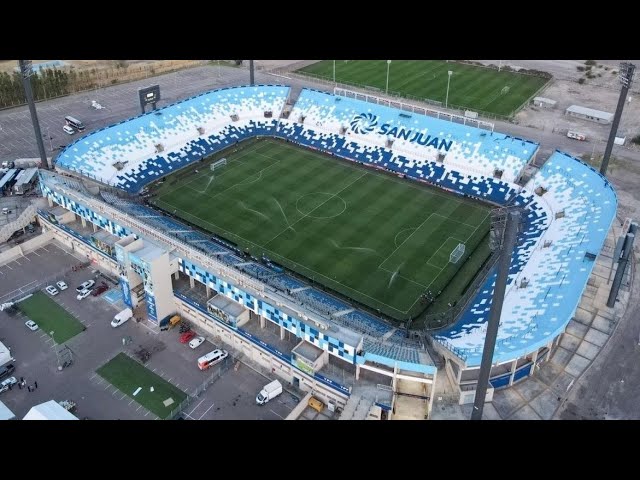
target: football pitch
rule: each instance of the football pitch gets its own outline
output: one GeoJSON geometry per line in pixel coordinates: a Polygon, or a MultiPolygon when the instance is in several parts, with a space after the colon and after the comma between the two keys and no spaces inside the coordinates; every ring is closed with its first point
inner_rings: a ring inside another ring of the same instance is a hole
{"type": "MultiPolygon", "coordinates": [[[[448,71],[453,71],[449,84],[448,107],[461,108],[505,116],[509,116],[545,84],[549,80],[542,77],[497,70],[466,64],[436,60],[393,60],[389,66],[388,92],[411,98],[432,100],[444,103],[447,92],[448,71]]],[[[385,91],[387,78],[387,60],[335,60],[336,69],[335,74],[337,82],[361,86],[369,86],[385,91]]],[[[303,68],[298,71],[333,80],[333,60],[324,60],[303,68]]]]}
{"type": "MultiPolygon", "coordinates": [[[[273,139],[262,139],[227,157],[228,164],[212,172],[208,166],[167,180],[159,186],[152,201],[159,207],[191,223],[234,242],[258,258],[263,255],[301,275],[399,320],[414,316],[425,308],[419,298],[429,290],[435,295],[444,288],[487,234],[489,227],[489,208],[461,197],[273,139]],[[450,263],[450,253],[460,242],[466,244],[465,256],[456,264],[450,263]]],[[[466,271],[470,280],[476,273],[466,271]]]]}

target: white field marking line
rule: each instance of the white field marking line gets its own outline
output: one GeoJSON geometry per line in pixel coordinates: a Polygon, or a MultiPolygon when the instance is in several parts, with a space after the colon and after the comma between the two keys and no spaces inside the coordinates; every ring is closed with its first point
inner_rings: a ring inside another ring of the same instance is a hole
{"type": "Polygon", "coordinates": [[[344,191],[350,187],[362,178],[368,174],[368,172],[364,172],[363,174],[348,184],[340,190],[330,196],[324,201],[318,205],[306,214],[301,217],[292,224],[291,224],[285,229],[279,233],[274,237],[263,245],[267,245],[289,229],[302,220],[306,218],[312,213],[325,204],[330,200],[334,198],[344,191]]]}
{"type": "MultiPolygon", "coordinates": [[[[362,292],[344,284],[330,277],[287,258],[254,242],[248,240],[243,237],[218,226],[217,225],[190,214],[181,210],[185,216],[191,216],[204,223],[210,225],[215,229],[226,233],[228,236],[240,239],[246,243],[253,245],[270,253],[274,257],[278,257],[285,260],[290,263],[299,266],[301,271],[304,272],[310,272],[318,276],[340,285],[350,291],[356,293],[372,300],[378,304],[383,305],[399,313],[406,313],[406,311],[402,311],[383,302],[362,292]]],[[[305,273],[302,274],[308,277],[305,273]]]]}
{"type": "Polygon", "coordinates": [[[200,421],[206,414],[207,414],[209,410],[214,407],[215,403],[213,401],[211,405],[199,418],[200,421]]]}
{"type": "Polygon", "coordinates": [[[391,257],[392,257],[395,252],[410,238],[434,215],[435,214],[431,213],[429,216],[424,219],[424,220],[410,235],[387,256],[378,266],[378,268],[381,268],[384,263],[391,257]]]}
{"type": "Polygon", "coordinates": [[[29,257],[23,254],[23,256],[21,258],[28,260],[30,263],[31,261],[31,259],[27,258],[29,257]]]}
{"type": "MultiPolygon", "coordinates": [[[[203,177],[206,173],[211,174],[210,166],[207,166],[205,170],[204,170],[194,178],[188,182],[180,184],[171,190],[162,194],[157,198],[161,199],[164,196],[172,193],[179,188],[189,185],[195,181],[203,177]]],[[[246,150],[233,159],[229,161],[227,167],[229,167],[238,163],[246,156],[251,152],[251,146],[246,150]]],[[[228,168],[217,176],[221,177],[223,175],[231,169],[228,168]]]]}
{"type": "MultiPolygon", "coordinates": [[[[436,276],[430,283],[427,287],[427,289],[433,284],[444,270],[445,269],[447,265],[444,266],[436,276]]],[[[464,243],[470,239],[473,235],[479,226],[483,224],[486,219],[490,214],[490,212],[489,212],[478,226],[474,230],[464,243]]],[[[407,311],[401,313],[406,313],[417,303],[420,298],[421,297],[418,297],[407,311]]]]}
{"type": "Polygon", "coordinates": [[[38,251],[35,251],[31,252],[38,256],[42,256],[36,252],[38,251]]]}
{"type": "Polygon", "coordinates": [[[7,264],[3,265],[5,266],[11,270],[12,270],[14,269],[7,264]]]}
{"type": "Polygon", "coordinates": [[[284,417],[283,417],[271,409],[269,411],[271,412],[278,417],[284,420],[284,417]]]}
{"type": "Polygon", "coordinates": [[[98,374],[94,372],[92,376],[91,375],[90,380],[94,380],[92,379],[98,374]]]}
{"type": "Polygon", "coordinates": [[[418,282],[408,278],[399,273],[390,271],[382,267],[379,267],[380,269],[384,271],[392,274],[396,273],[398,277],[399,277],[405,280],[406,281],[413,283],[421,287],[426,288],[426,286],[418,282]]]}
{"type": "Polygon", "coordinates": [[[182,414],[188,417],[192,420],[196,420],[195,418],[188,414],[184,413],[182,414]]]}
{"type": "Polygon", "coordinates": [[[131,400],[128,405],[132,405],[130,404],[132,403],[136,400],[135,399],[131,399],[131,400]]]}
{"type": "Polygon", "coordinates": [[[187,415],[190,416],[205,400],[206,399],[202,399],[187,415]]]}
{"type": "MultiPolygon", "coordinates": [[[[213,195],[206,194],[206,188],[205,191],[201,191],[197,190],[192,187],[185,185],[183,187],[193,191],[201,195],[203,195],[211,199],[213,199],[218,196],[222,195],[231,189],[238,186],[242,186],[249,185],[258,181],[262,178],[262,173],[273,166],[279,163],[280,161],[279,159],[272,164],[259,171],[259,177],[248,182],[245,181],[246,179],[229,187],[226,189],[213,195]]],[[[204,206],[209,207],[209,204],[204,206]]]]}
{"type": "Polygon", "coordinates": [[[122,397],[120,398],[121,402],[127,395],[123,393],[122,397]]]}
{"type": "Polygon", "coordinates": [[[146,417],[149,415],[150,411],[147,410],[146,414],[143,416],[146,417]]]}
{"type": "Polygon", "coordinates": [[[470,227],[471,228],[478,228],[476,227],[478,226],[469,224],[462,222],[461,222],[450,217],[436,213],[434,213],[434,215],[439,216],[448,220],[449,221],[453,222],[470,227]]]}
{"type": "Polygon", "coordinates": [[[464,243],[466,243],[475,233],[479,227],[479,226],[483,224],[489,216],[491,212],[488,212],[487,214],[482,221],[478,224],[473,231],[467,238],[464,243]]]}
{"type": "Polygon", "coordinates": [[[449,236],[438,249],[437,251],[432,254],[426,263],[434,267],[435,268],[442,269],[446,267],[440,267],[429,262],[433,258],[434,258],[441,248],[451,239],[455,240],[459,243],[466,243],[454,237],[449,236]]]}
{"type": "Polygon", "coordinates": [[[0,269],[0,274],[5,275],[1,270],[0,269]]]}
{"type": "Polygon", "coordinates": [[[19,265],[22,265],[16,260],[13,261],[19,265]]]}

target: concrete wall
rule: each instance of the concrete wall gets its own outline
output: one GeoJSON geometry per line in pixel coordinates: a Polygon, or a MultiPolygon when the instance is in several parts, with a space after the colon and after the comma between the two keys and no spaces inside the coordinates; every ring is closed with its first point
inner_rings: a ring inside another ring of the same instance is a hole
{"type": "Polygon", "coordinates": [[[0,254],[0,265],[5,264],[31,252],[50,242],[53,238],[53,232],[49,231],[1,253],[0,254]]]}
{"type": "Polygon", "coordinates": [[[295,408],[289,414],[284,420],[297,420],[307,406],[309,400],[312,396],[312,392],[308,392],[295,408]]]}

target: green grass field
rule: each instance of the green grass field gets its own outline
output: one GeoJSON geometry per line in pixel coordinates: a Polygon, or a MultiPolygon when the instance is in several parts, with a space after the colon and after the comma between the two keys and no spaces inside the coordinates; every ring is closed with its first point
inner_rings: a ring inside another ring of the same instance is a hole
{"type": "Polygon", "coordinates": [[[489,225],[489,208],[450,194],[275,140],[263,139],[234,154],[226,155],[229,163],[213,176],[208,167],[161,185],[156,192],[155,204],[195,225],[229,239],[259,258],[263,253],[273,260],[310,279],[395,318],[401,320],[414,316],[424,309],[419,297],[429,289],[435,294],[445,287],[488,231],[489,225]],[[449,263],[449,255],[460,241],[466,244],[465,258],[456,265],[449,263]]]}
{"type": "MultiPolygon", "coordinates": [[[[497,70],[459,63],[436,60],[393,60],[389,66],[389,91],[405,97],[438,101],[444,105],[447,89],[448,71],[453,71],[449,87],[448,105],[505,116],[509,116],[548,81],[546,78],[497,70]],[[502,92],[508,86],[508,92],[502,92]]],[[[336,81],[341,83],[370,86],[385,91],[387,75],[387,60],[336,60],[336,81]]],[[[324,60],[300,69],[299,71],[333,80],[333,60],[324,60]]]]}
{"type": "Polygon", "coordinates": [[[183,391],[163,379],[123,353],[119,354],[97,370],[98,374],[125,394],[162,419],[166,418],[187,396],[183,391]],[[173,403],[165,407],[163,402],[169,398],[173,399],[173,403]],[[133,395],[139,386],[141,389],[137,395],[133,395]],[[149,391],[151,387],[155,388],[153,392],[149,391]]]}
{"type": "Polygon", "coordinates": [[[53,338],[56,343],[60,345],[84,330],[84,325],[44,293],[40,291],[33,294],[32,296],[18,304],[19,309],[39,326],[41,330],[50,335],[51,330],[54,332],[53,338]]]}

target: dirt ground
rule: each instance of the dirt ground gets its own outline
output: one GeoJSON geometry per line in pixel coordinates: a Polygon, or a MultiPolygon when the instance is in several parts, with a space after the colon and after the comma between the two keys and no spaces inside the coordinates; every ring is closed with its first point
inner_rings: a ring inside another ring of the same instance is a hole
{"type": "MultiPolygon", "coordinates": [[[[596,64],[592,68],[593,72],[602,76],[587,80],[582,85],[577,82],[579,78],[584,77],[584,73],[577,70],[578,66],[585,66],[585,60],[502,60],[502,65],[508,65],[513,68],[537,69],[551,73],[554,77],[548,87],[539,95],[557,101],[555,109],[547,109],[530,106],[525,108],[516,116],[515,123],[540,129],[556,131],[564,133],[569,130],[574,130],[585,134],[590,141],[606,142],[610,129],[610,125],[602,125],[589,121],[565,116],[564,111],[571,105],[578,105],[612,113],[615,111],[620,93],[620,83],[617,74],[611,74],[618,71],[620,60],[596,60],[596,64]]],[[[630,91],[618,131],[618,137],[627,137],[627,145],[634,136],[640,135],[640,81],[638,77],[640,73],[636,72],[636,81],[630,91]]],[[[499,60],[481,60],[480,63],[498,65],[499,60]]],[[[636,65],[640,67],[640,61],[632,60],[636,65]]]]}

